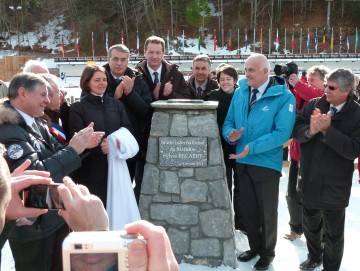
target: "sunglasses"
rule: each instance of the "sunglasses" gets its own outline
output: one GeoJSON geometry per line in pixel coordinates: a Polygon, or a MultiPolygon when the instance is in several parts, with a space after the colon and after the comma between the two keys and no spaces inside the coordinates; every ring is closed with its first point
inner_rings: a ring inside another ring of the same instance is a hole
{"type": "Polygon", "coordinates": [[[324,88],[328,88],[329,90],[333,91],[339,87],[330,86],[326,84],[325,83],[324,88]]]}

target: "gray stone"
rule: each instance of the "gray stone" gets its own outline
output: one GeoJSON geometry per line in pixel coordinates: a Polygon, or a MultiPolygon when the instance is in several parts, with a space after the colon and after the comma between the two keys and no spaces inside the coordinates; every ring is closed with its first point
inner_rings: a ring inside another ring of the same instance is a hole
{"type": "Polygon", "coordinates": [[[155,166],[149,164],[145,164],[144,170],[143,183],[142,181],[141,192],[143,194],[153,194],[153,195],[158,193],[159,186],[160,180],[159,173],[159,169],[155,166]]]}
{"type": "Polygon", "coordinates": [[[215,114],[208,114],[210,115],[205,115],[199,116],[189,117],[188,122],[189,132],[191,136],[202,136],[206,135],[209,138],[216,138],[219,136],[219,132],[217,128],[217,122],[216,124],[215,114]]]}
{"type": "Polygon", "coordinates": [[[180,203],[181,201],[181,199],[180,195],[172,195],[172,202],[175,203],[180,203]]]}
{"type": "Polygon", "coordinates": [[[142,219],[147,220],[150,218],[149,209],[150,211],[150,205],[152,201],[152,196],[140,195],[139,203],[139,207],[140,215],[142,219]]]}
{"type": "Polygon", "coordinates": [[[168,232],[167,231],[170,240],[173,251],[176,254],[188,254],[190,251],[190,235],[189,231],[185,230],[179,230],[173,227],[169,227],[168,232]]]}
{"type": "Polygon", "coordinates": [[[223,154],[221,144],[219,139],[214,139],[212,140],[208,140],[210,141],[209,145],[209,166],[220,165],[222,165],[223,161],[223,154]]]}
{"type": "Polygon", "coordinates": [[[218,208],[221,207],[225,208],[229,208],[231,202],[230,197],[230,193],[227,186],[227,181],[223,179],[222,179],[209,183],[209,187],[211,194],[213,205],[218,208]]]}
{"type": "Polygon", "coordinates": [[[201,237],[201,233],[200,228],[199,226],[193,226],[195,227],[191,227],[190,231],[191,235],[192,240],[193,239],[197,239],[201,237]]]}
{"type": "Polygon", "coordinates": [[[191,255],[201,257],[218,257],[222,256],[222,252],[220,243],[218,239],[213,238],[209,238],[207,239],[202,239],[192,240],[191,242],[191,246],[190,251],[191,249],[191,255]]]}
{"type": "Polygon", "coordinates": [[[148,147],[146,155],[146,162],[149,163],[153,164],[157,164],[158,160],[158,142],[157,138],[151,137],[149,137],[148,143],[148,147]]]}
{"type": "Polygon", "coordinates": [[[169,132],[169,124],[170,118],[169,114],[161,112],[154,112],[153,114],[151,127],[150,136],[168,136],[169,132]]]}
{"type": "Polygon", "coordinates": [[[225,177],[225,171],[224,173],[225,168],[222,166],[213,166],[215,167],[199,168],[195,168],[195,179],[198,180],[210,180],[210,181],[223,178],[225,177]]]}
{"type": "Polygon", "coordinates": [[[187,121],[187,117],[183,114],[174,114],[172,118],[172,121],[170,129],[170,135],[173,136],[187,136],[188,134],[187,121]]]}
{"type": "Polygon", "coordinates": [[[204,183],[190,179],[189,179],[182,181],[181,188],[181,196],[182,202],[206,202],[206,198],[208,190],[208,186],[204,183]]]}
{"type": "Polygon", "coordinates": [[[235,254],[236,249],[235,247],[235,243],[234,239],[228,239],[223,242],[224,253],[222,254],[224,255],[223,262],[226,265],[236,268],[237,261],[236,256],[236,252],[235,254]]]}
{"type": "Polygon", "coordinates": [[[171,195],[158,194],[154,196],[153,197],[153,201],[156,202],[166,203],[170,203],[172,202],[172,198],[171,195]]]}
{"type": "Polygon", "coordinates": [[[187,225],[196,225],[198,222],[199,209],[197,206],[181,204],[175,204],[171,205],[167,204],[152,204],[150,207],[150,215],[151,219],[158,220],[165,220],[168,224],[187,225]]]}
{"type": "Polygon", "coordinates": [[[161,171],[160,174],[160,191],[167,193],[178,194],[180,194],[180,189],[178,177],[176,172],[170,171],[161,171]]]}
{"type": "Polygon", "coordinates": [[[194,174],[194,169],[192,168],[181,168],[180,170],[179,168],[178,175],[180,177],[192,177],[194,174]]]}
{"type": "Polygon", "coordinates": [[[232,219],[230,215],[230,210],[228,211],[220,209],[215,209],[200,213],[200,223],[204,234],[209,237],[226,238],[230,238],[233,234],[233,223],[232,219]]]}

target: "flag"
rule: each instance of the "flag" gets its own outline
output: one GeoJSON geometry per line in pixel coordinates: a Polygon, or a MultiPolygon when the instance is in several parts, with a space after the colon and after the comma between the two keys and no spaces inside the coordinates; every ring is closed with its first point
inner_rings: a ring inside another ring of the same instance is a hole
{"type": "Polygon", "coordinates": [[[245,29],[245,36],[244,41],[244,45],[247,51],[248,42],[247,33],[247,29],[245,29]]]}
{"type": "Polygon", "coordinates": [[[340,27],[340,31],[339,44],[339,54],[341,52],[342,46],[342,30],[340,27]]]}
{"type": "Polygon", "coordinates": [[[358,30],[356,26],[356,30],[355,43],[355,54],[358,47],[358,30]]]}
{"type": "Polygon", "coordinates": [[[291,45],[291,49],[294,50],[295,45],[294,34],[294,27],[292,33],[291,45]]]}
{"type": "Polygon", "coordinates": [[[169,31],[168,29],[167,36],[167,54],[169,54],[170,50],[170,42],[169,35],[169,31]]]}
{"type": "Polygon", "coordinates": [[[216,45],[217,41],[216,36],[216,29],[214,29],[214,37],[213,35],[214,43],[214,53],[216,50],[216,45]]]}
{"type": "Polygon", "coordinates": [[[318,32],[316,27],[315,40],[314,38],[315,45],[315,49],[317,53],[318,45],[318,32]]]}
{"type": "Polygon", "coordinates": [[[106,32],[106,43],[105,48],[106,46],[106,50],[107,52],[109,47],[108,44],[108,32],[106,32]]]}
{"type": "Polygon", "coordinates": [[[275,47],[276,51],[278,51],[279,45],[278,28],[276,34],[275,47]]]}
{"type": "Polygon", "coordinates": [[[121,44],[124,44],[124,38],[123,31],[121,31],[121,44]]]}
{"type": "Polygon", "coordinates": [[[200,51],[201,46],[200,42],[201,44],[200,30],[199,28],[198,33],[198,51],[200,51]]]}
{"type": "Polygon", "coordinates": [[[308,33],[307,44],[307,48],[309,51],[310,45],[310,32],[308,27],[308,33]]]}
{"type": "Polygon", "coordinates": [[[324,30],[322,42],[322,50],[325,51],[326,49],[326,41],[325,32],[325,28],[324,30]]]}
{"type": "Polygon", "coordinates": [[[348,28],[347,37],[347,52],[349,52],[350,46],[350,35],[349,30],[348,28]]]}
{"type": "Polygon", "coordinates": [[[331,33],[331,38],[330,47],[331,51],[332,51],[334,47],[333,46],[334,39],[333,34],[334,34],[333,29],[333,27],[331,33]]]}
{"type": "Polygon", "coordinates": [[[76,47],[78,58],[79,56],[79,48],[80,50],[79,46],[79,42],[78,31],[76,34],[76,47]]]}
{"type": "Polygon", "coordinates": [[[183,29],[182,38],[182,43],[183,53],[185,56],[185,40],[184,31],[183,29]]]}
{"type": "Polygon", "coordinates": [[[260,37],[260,50],[262,54],[263,41],[262,38],[262,30],[261,28],[260,37]]]}
{"type": "Polygon", "coordinates": [[[137,45],[136,43],[137,48],[136,46],[137,50],[137,51],[139,55],[139,48],[140,50],[139,46],[140,48],[139,43],[139,34],[137,30],[136,38],[137,40],[136,39],[137,45]]]}
{"type": "Polygon", "coordinates": [[[228,40],[229,38],[228,43],[228,50],[231,51],[232,51],[232,47],[231,34],[231,29],[229,29],[229,35],[228,40]]]}
{"type": "Polygon", "coordinates": [[[92,47],[92,54],[94,58],[95,49],[94,46],[94,40],[93,31],[92,34],[92,39],[91,43],[92,47]]]}
{"type": "Polygon", "coordinates": [[[62,35],[62,50],[61,48],[62,52],[62,56],[64,57],[65,49],[64,40],[62,35]]]}

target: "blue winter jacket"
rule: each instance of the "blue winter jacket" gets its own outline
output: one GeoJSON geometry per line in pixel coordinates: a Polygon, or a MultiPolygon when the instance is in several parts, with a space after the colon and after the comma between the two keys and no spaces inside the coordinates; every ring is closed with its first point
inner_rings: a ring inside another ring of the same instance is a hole
{"type": "Polygon", "coordinates": [[[247,156],[236,161],[238,163],[259,166],[273,169],[281,172],[283,156],[283,144],[289,139],[294,125],[295,117],[296,102],[294,96],[287,88],[285,81],[282,77],[272,76],[270,80],[268,88],[262,96],[254,105],[248,114],[249,106],[249,102],[250,88],[246,79],[242,79],[238,81],[239,88],[236,89],[222,130],[223,137],[230,143],[227,138],[230,132],[234,129],[238,130],[244,126],[244,131],[241,138],[232,144],[236,144],[236,154],[241,153],[246,145],[249,145],[250,150],[247,156]]]}

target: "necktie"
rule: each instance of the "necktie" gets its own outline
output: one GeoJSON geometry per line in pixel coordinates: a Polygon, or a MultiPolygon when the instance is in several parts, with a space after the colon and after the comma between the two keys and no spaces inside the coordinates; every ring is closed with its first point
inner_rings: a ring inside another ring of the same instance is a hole
{"type": "Polygon", "coordinates": [[[259,89],[253,89],[252,92],[252,94],[249,105],[249,109],[251,110],[257,100],[256,95],[259,91],[257,90],[259,89]]]}
{"type": "Polygon", "coordinates": [[[121,80],[120,78],[116,78],[115,81],[116,79],[117,84],[119,84],[121,80]]]}
{"type": "Polygon", "coordinates": [[[158,72],[155,72],[153,73],[154,77],[154,85],[157,85],[159,82],[158,72]]]}
{"type": "Polygon", "coordinates": [[[197,89],[197,97],[196,95],[197,99],[202,99],[202,88],[199,86],[197,89]]]}
{"type": "Polygon", "coordinates": [[[335,115],[337,112],[338,111],[336,107],[332,106],[330,107],[331,115],[331,116],[335,115]]]}
{"type": "Polygon", "coordinates": [[[42,137],[42,135],[35,121],[32,123],[32,128],[38,135],[42,137]]]}

